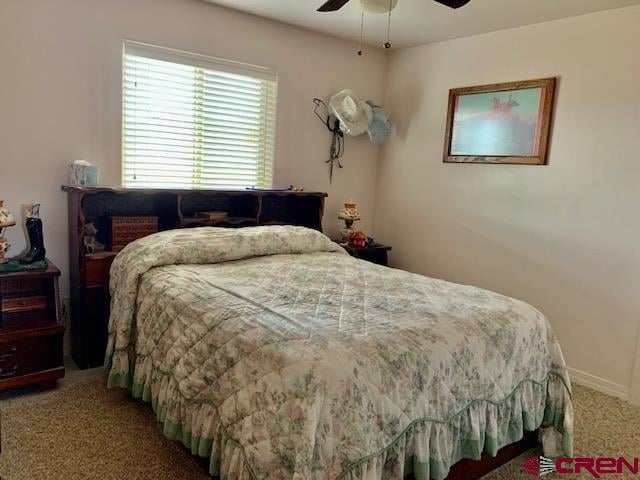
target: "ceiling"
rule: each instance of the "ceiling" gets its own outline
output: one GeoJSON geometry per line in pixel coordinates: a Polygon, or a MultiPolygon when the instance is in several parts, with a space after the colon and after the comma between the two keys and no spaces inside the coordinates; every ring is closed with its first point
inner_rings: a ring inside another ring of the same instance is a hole
{"type": "MultiPolygon", "coordinates": [[[[393,11],[391,39],[394,48],[405,47],[462,37],[616,8],[640,4],[640,0],[472,0],[470,4],[458,10],[450,9],[430,0],[399,0],[397,8],[393,11]]],[[[354,41],[359,41],[361,12],[358,0],[352,0],[338,12],[317,14],[316,10],[325,0],[204,0],[212,3],[354,41]]],[[[385,42],[387,20],[386,15],[369,15],[365,17],[365,41],[368,45],[381,46],[385,42]]]]}

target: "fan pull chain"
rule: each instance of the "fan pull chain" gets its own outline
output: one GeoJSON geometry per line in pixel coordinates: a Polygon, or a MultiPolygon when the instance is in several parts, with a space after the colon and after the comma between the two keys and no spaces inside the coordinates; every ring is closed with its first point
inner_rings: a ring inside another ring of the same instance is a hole
{"type": "Polygon", "coordinates": [[[361,20],[360,45],[357,54],[360,56],[364,55],[363,54],[364,32],[364,17],[365,13],[364,10],[362,11],[361,20]]]}
{"type": "Polygon", "coordinates": [[[392,1],[394,0],[389,0],[389,10],[388,17],[387,34],[386,41],[384,45],[385,50],[386,49],[390,49],[392,46],[390,42],[390,29],[391,25],[392,7],[392,1]]]}

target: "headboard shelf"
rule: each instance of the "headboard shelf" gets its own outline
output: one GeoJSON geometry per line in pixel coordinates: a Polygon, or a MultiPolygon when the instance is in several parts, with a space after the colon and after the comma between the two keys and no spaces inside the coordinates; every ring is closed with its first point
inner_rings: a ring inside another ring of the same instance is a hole
{"type": "Polygon", "coordinates": [[[245,195],[256,196],[308,197],[311,196],[324,198],[328,197],[326,192],[282,190],[252,190],[248,189],[226,190],[188,189],[139,188],[131,188],[112,186],[86,187],[63,185],[62,190],[66,192],[87,193],[109,192],[114,193],[129,193],[152,194],[170,194],[177,195],[181,194],[196,195],[207,195],[240,196],[245,195]]]}
{"type": "Polygon", "coordinates": [[[68,194],[71,301],[71,337],[73,359],[80,368],[96,367],[103,363],[106,344],[110,297],[108,287],[110,266],[116,254],[111,252],[87,254],[84,246],[85,226],[90,222],[98,229],[97,242],[109,244],[109,224],[111,217],[127,216],[132,217],[157,216],[159,231],[207,225],[232,228],[261,225],[301,225],[321,231],[325,192],[311,192],[255,190],[196,190],[174,189],[138,189],[115,187],[87,187],[63,186],[62,190],[68,194]],[[201,218],[196,215],[203,212],[225,212],[227,217],[217,219],[201,218]]]}

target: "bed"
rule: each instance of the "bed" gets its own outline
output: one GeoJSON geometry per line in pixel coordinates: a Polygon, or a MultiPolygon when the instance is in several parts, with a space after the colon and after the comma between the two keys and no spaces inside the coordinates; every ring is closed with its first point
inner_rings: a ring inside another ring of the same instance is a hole
{"type": "Polygon", "coordinates": [[[286,479],[402,479],[411,474],[418,480],[445,479],[453,465],[463,459],[479,459],[484,450],[491,455],[539,428],[545,455],[572,455],[573,419],[570,384],[560,348],[545,316],[526,303],[475,287],[458,285],[353,259],[321,232],[302,227],[271,226],[235,229],[205,228],[165,231],[134,242],[117,256],[111,270],[111,311],[107,357],[109,387],[128,388],[133,396],[151,404],[168,437],[180,441],[195,454],[209,459],[209,473],[229,480],[286,479]]]}

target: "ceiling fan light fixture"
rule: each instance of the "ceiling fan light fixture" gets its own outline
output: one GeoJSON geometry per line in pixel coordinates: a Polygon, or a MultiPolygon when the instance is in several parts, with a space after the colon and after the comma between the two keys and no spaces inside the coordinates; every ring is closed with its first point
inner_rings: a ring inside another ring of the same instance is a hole
{"type": "Polygon", "coordinates": [[[360,0],[360,5],[362,10],[367,13],[376,14],[387,14],[397,6],[398,0],[360,0]]]}

